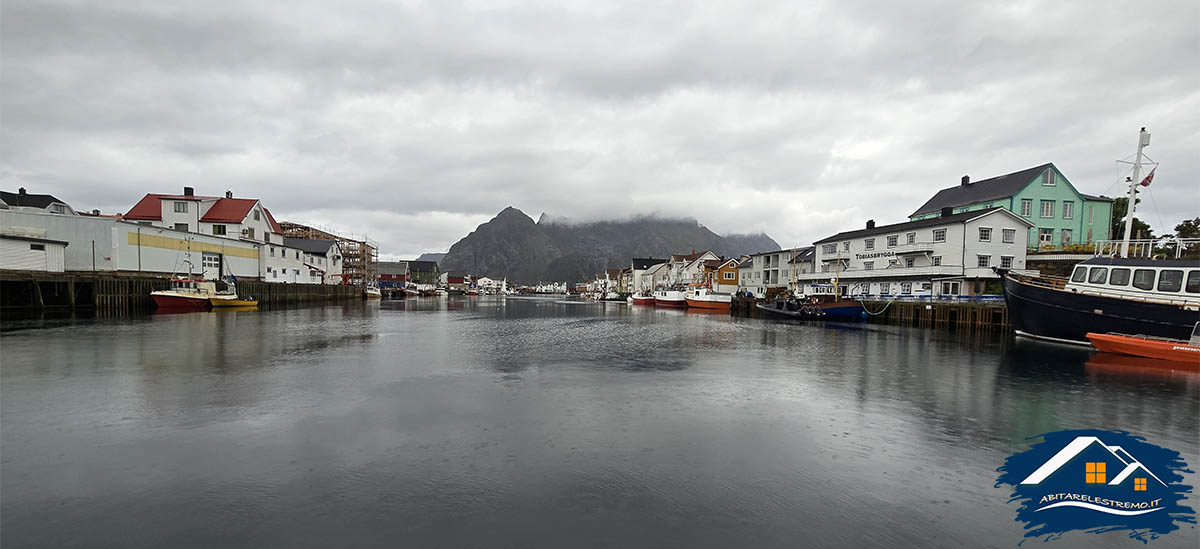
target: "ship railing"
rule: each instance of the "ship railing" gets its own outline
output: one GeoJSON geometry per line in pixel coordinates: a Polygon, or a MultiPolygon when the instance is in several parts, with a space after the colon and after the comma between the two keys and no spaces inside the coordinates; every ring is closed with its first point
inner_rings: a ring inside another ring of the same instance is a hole
{"type": "MultiPolygon", "coordinates": [[[[1133,258],[1179,258],[1186,254],[1200,252],[1200,238],[1181,238],[1169,237],[1160,239],[1131,239],[1126,257],[1133,258]]],[[[1096,240],[1094,253],[1095,257],[1120,257],[1124,240],[1096,240]]]]}
{"type": "Polygon", "coordinates": [[[1184,296],[1174,296],[1158,294],[1150,295],[1138,295],[1125,292],[1113,291],[1092,287],[1078,287],[1071,290],[1081,294],[1113,298],[1150,303],[1177,305],[1194,308],[1200,307],[1200,298],[1191,298],[1184,296]]]}

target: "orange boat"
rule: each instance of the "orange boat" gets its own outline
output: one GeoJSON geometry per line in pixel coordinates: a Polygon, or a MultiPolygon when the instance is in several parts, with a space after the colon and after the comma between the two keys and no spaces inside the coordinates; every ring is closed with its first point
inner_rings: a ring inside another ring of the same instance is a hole
{"type": "Polygon", "coordinates": [[[707,288],[702,287],[688,290],[685,295],[685,300],[689,308],[704,309],[719,311],[729,312],[731,308],[731,302],[732,296],[729,294],[713,292],[707,288]]]}
{"type": "Polygon", "coordinates": [[[1121,354],[1187,363],[1200,363],[1200,323],[1197,323],[1190,341],[1136,335],[1087,333],[1086,337],[1097,349],[1104,352],[1121,354]]]}

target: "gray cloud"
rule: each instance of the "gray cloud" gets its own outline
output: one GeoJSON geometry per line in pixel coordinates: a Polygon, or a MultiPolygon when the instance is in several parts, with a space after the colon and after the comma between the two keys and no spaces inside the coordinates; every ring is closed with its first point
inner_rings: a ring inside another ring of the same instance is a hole
{"type": "Polygon", "coordinates": [[[1083,193],[1121,193],[1113,161],[1133,152],[1137,128],[1147,125],[1156,136],[1148,154],[1163,163],[1143,213],[1158,231],[1199,214],[1200,86],[1200,8],[1193,2],[1149,3],[1134,11],[1079,2],[1005,4],[836,2],[764,5],[537,3],[503,6],[494,2],[294,3],[275,7],[213,2],[133,4],[5,1],[0,7],[0,185],[55,193],[81,208],[123,212],[146,192],[171,192],[181,186],[262,198],[280,218],[308,220],[375,236],[394,257],[444,249],[507,205],[579,219],[625,217],[640,213],[693,217],[719,232],[766,231],[785,245],[802,244],[872,219],[899,222],[931,194],[969,172],[976,180],[1053,160],[1083,193]]]}

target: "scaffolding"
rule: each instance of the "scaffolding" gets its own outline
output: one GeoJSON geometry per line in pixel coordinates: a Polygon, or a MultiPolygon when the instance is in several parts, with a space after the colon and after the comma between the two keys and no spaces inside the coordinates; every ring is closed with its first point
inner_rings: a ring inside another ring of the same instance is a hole
{"type": "Polygon", "coordinates": [[[343,256],[342,271],[350,283],[362,286],[376,286],[378,282],[378,258],[379,244],[364,234],[355,234],[339,233],[321,225],[284,221],[279,223],[285,237],[321,240],[334,240],[339,242],[343,256]]]}

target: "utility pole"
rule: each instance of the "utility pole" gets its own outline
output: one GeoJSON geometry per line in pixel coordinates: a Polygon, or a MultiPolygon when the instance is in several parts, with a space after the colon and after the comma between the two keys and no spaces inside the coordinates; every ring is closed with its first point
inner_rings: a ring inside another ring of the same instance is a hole
{"type": "Polygon", "coordinates": [[[1121,249],[1121,257],[1129,258],[1129,247],[1131,236],[1134,210],[1135,210],[1137,188],[1141,182],[1140,175],[1143,153],[1143,149],[1149,145],[1151,134],[1146,131],[1145,127],[1142,127],[1139,136],[1139,142],[1133,170],[1133,174],[1130,185],[1127,207],[1124,236],[1121,249]]]}

